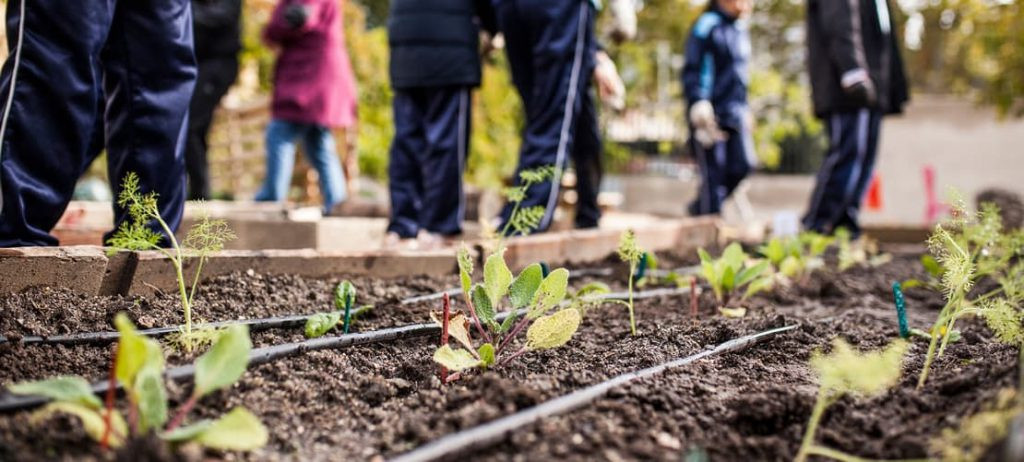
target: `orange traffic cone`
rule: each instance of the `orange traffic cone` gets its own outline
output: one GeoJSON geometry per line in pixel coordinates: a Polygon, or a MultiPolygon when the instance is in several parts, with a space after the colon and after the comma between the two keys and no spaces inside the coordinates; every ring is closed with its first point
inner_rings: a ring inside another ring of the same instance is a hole
{"type": "Polygon", "coordinates": [[[870,183],[866,199],[866,205],[869,210],[876,211],[880,211],[883,207],[883,200],[880,175],[876,174],[873,177],[870,183]]]}

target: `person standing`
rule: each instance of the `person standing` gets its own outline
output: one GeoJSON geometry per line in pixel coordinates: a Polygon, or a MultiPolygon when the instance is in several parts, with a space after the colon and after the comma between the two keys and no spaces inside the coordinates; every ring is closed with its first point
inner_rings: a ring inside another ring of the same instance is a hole
{"type": "Polygon", "coordinates": [[[325,215],[346,199],[345,183],[331,130],[335,127],[349,127],[355,123],[357,102],[355,81],[345,45],[342,26],[342,8],[339,0],[280,0],[263,32],[263,38],[269,44],[279,49],[275,70],[271,120],[266,130],[267,162],[266,179],[256,197],[256,201],[281,201],[286,200],[294,165],[295,141],[302,138],[305,153],[318,173],[325,215]]]}
{"type": "Polygon", "coordinates": [[[856,237],[860,232],[858,218],[861,202],[872,176],[877,151],[881,120],[884,115],[900,113],[909,96],[903,65],[893,22],[887,0],[809,0],[807,7],[807,30],[808,62],[814,111],[824,122],[829,139],[829,151],[819,172],[808,209],[802,220],[806,229],[829,234],[844,226],[856,237]]]}
{"type": "MultiPolygon", "coordinates": [[[[109,178],[117,198],[123,177],[130,171],[139,175],[141,193],[158,193],[160,214],[173,232],[180,225],[185,197],[185,170],[183,157],[189,105],[197,70],[193,53],[192,12],[189,0],[118,1],[8,0],[6,8],[10,52],[0,74],[0,216],[0,247],[57,245],[57,239],[48,233],[60,218],[72,196],[76,181],[106,145],[109,178]]],[[[128,218],[126,210],[115,204],[115,228],[128,218]]]]}
{"type": "Polygon", "coordinates": [[[745,19],[752,9],[752,0],[711,0],[707,9],[694,23],[685,50],[685,61],[682,78],[690,131],[690,145],[699,165],[702,181],[695,200],[687,207],[690,215],[720,214],[723,203],[757,163],[752,140],[752,118],[747,100],[749,77],[748,65],[751,47],[745,19]]]}
{"type": "Polygon", "coordinates": [[[480,30],[484,29],[492,36],[497,28],[490,0],[392,0],[388,25],[391,85],[394,90],[393,109],[395,132],[390,151],[389,176],[391,214],[386,245],[395,246],[401,241],[419,237],[423,247],[435,246],[445,238],[461,234],[465,208],[462,181],[470,139],[471,91],[481,83],[480,30]]]}
{"type": "Polygon", "coordinates": [[[190,106],[188,137],[185,151],[186,169],[188,177],[188,200],[205,200],[211,198],[209,171],[207,156],[207,139],[214,112],[237,77],[239,64],[237,55],[241,49],[241,0],[192,0],[195,50],[198,70],[198,75],[190,106]]]}

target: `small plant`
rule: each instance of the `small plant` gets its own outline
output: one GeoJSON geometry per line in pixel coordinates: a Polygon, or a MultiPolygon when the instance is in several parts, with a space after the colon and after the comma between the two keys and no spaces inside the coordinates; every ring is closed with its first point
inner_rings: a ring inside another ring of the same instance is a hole
{"type": "Polygon", "coordinates": [[[887,263],[892,260],[892,255],[887,253],[880,253],[876,242],[866,237],[862,237],[854,242],[852,236],[849,230],[845,228],[838,228],[835,232],[835,239],[838,243],[838,268],[840,273],[856,266],[864,266],[875,267],[887,263]]]}
{"type": "Polygon", "coordinates": [[[210,349],[196,360],[194,391],[171,418],[164,381],[164,357],[159,343],[140,334],[124,314],[120,312],[114,322],[121,335],[111,367],[111,386],[105,406],[94,394],[87,381],[80,377],[65,376],[41,381],[20,383],[9,387],[10,393],[43,396],[53,400],[34,414],[33,421],[37,422],[57,413],[68,414],[78,418],[89,436],[104,446],[119,447],[132,437],[141,437],[153,431],[164,441],[174,444],[194,442],[209,448],[224,450],[252,450],[264,446],[268,439],[267,431],[258,418],[243,407],[236,407],[217,420],[201,420],[189,425],[182,425],[188,414],[201,398],[215,391],[227,388],[236,382],[246,370],[251,344],[246,326],[233,326],[226,329],[210,349]],[[125,388],[129,411],[127,419],[113,407],[113,381],[119,381],[125,388]]]}
{"type": "Polygon", "coordinates": [[[837,338],[833,343],[832,353],[826,355],[816,350],[810,361],[819,379],[819,391],[800,449],[794,462],[804,462],[808,456],[817,455],[846,461],[861,460],[838,451],[814,444],[817,428],[826,408],[847,394],[869,397],[879,395],[898,383],[901,373],[902,360],[908,344],[901,340],[896,340],[881,352],[859,353],[843,340],[837,338]]]}
{"type": "Polygon", "coordinates": [[[763,290],[769,289],[772,284],[771,276],[764,274],[770,269],[770,262],[764,260],[757,262],[750,261],[749,257],[738,243],[731,243],[718,259],[712,259],[708,253],[702,248],[698,250],[701,262],[702,276],[712,288],[720,309],[727,308],[735,298],[735,293],[746,288],[741,298],[743,300],[763,290]]]}
{"type": "Polygon", "coordinates": [[[608,302],[622,302],[619,300],[611,300],[603,299],[602,296],[611,293],[611,289],[606,283],[596,282],[590,282],[568,296],[569,307],[576,309],[580,312],[581,316],[585,317],[588,311],[593,308],[608,302]]]}
{"type": "MultiPolygon", "coordinates": [[[[569,272],[563,268],[554,270],[544,278],[540,263],[525,268],[515,279],[504,261],[503,248],[488,257],[484,266],[484,279],[482,284],[472,284],[472,264],[464,247],[459,253],[460,280],[472,319],[468,319],[461,313],[453,313],[446,323],[432,312],[432,319],[464,348],[453,348],[447,344],[440,346],[433,355],[433,360],[452,372],[503,365],[529,351],[557,348],[568,342],[579,327],[582,318],[580,310],[570,307],[547,314],[561,305],[567,290],[569,272]],[[525,344],[513,353],[505,354],[522,330],[527,330],[525,344]],[[507,296],[511,313],[502,323],[498,322],[497,313],[507,296]],[[482,345],[475,346],[470,334],[471,322],[480,334],[482,345]],[[527,310],[520,320],[518,315],[520,309],[527,310]]],[[[458,376],[454,375],[448,379],[453,380],[458,376]]]]}
{"type": "Polygon", "coordinates": [[[941,460],[971,462],[982,460],[991,450],[994,445],[1009,435],[1013,419],[1024,411],[1017,391],[1003,388],[992,403],[983,410],[962,420],[957,428],[947,428],[942,431],[941,435],[931,441],[931,449],[941,460]]]}
{"type": "Polygon", "coordinates": [[[138,176],[133,172],[128,172],[125,176],[117,203],[128,210],[128,217],[108,241],[111,255],[121,250],[131,251],[148,250],[157,250],[169,259],[175,271],[184,315],[184,328],[179,338],[186,351],[191,352],[196,345],[192,338],[192,310],[194,298],[204,263],[212,253],[222,250],[226,242],[235,238],[234,234],[229,228],[224,220],[213,220],[206,214],[190,229],[181,245],[168,225],[162,218],[159,211],[157,194],[153,192],[145,194],[140,193],[138,176]],[[189,290],[184,273],[184,264],[188,258],[198,258],[197,266],[189,290]],[[156,223],[163,231],[163,235],[151,229],[151,223],[156,223]],[[164,239],[170,244],[169,249],[163,246],[164,239]]]}
{"type": "Polygon", "coordinates": [[[373,309],[372,305],[365,305],[352,309],[356,299],[356,289],[350,281],[344,280],[338,284],[334,292],[334,297],[333,301],[335,310],[330,312],[316,314],[307,319],[304,331],[306,338],[316,338],[324,335],[336,326],[342,325],[343,333],[348,335],[352,322],[361,315],[373,309]]]}
{"type": "Polygon", "coordinates": [[[629,266],[628,283],[629,298],[627,307],[629,311],[631,335],[636,336],[636,325],[634,309],[633,297],[634,275],[636,274],[637,268],[643,258],[644,252],[637,244],[635,234],[632,230],[627,230],[621,236],[618,251],[619,258],[629,266]]]}
{"type": "Polygon", "coordinates": [[[527,235],[533,232],[540,224],[547,209],[543,206],[535,206],[521,209],[521,204],[525,200],[527,192],[533,185],[541,183],[550,179],[555,175],[555,166],[547,165],[521,171],[519,175],[520,180],[518,185],[506,188],[504,192],[507,200],[514,205],[509,218],[499,235],[500,239],[506,238],[512,233],[520,235],[527,235]]]}
{"type": "Polygon", "coordinates": [[[833,242],[833,238],[812,232],[805,232],[797,237],[785,238],[773,238],[767,243],[758,248],[758,252],[768,260],[774,267],[778,268],[779,274],[790,279],[801,279],[811,271],[824,265],[824,261],[821,256],[833,242]]]}

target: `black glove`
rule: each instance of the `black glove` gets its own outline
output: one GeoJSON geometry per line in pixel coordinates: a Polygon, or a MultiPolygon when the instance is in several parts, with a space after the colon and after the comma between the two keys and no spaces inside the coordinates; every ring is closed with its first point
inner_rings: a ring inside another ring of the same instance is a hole
{"type": "Polygon", "coordinates": [[[857,105],[867,107],[874,106],[877,100],[876,91],[873,84],[870,80],[863,80],[843,89],[847,94],[857,105]]]}
{"type": "Polygon", "coordinates": [[[308,9],[302,3],[290,3],[285,9],[284,14],[284,18],[293,29],[298,29],[303,27],[307,20],[309,15],[308,9]]]}

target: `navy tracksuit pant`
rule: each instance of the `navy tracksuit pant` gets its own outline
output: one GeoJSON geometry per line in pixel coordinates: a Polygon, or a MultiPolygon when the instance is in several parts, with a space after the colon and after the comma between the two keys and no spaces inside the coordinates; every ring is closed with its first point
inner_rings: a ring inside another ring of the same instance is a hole
{"type": "MultiPolygon", "coordinates": [[[[180,224],[185,194],[183,150],[188,108],[196,72],[192,46],[192,24],[190,0],[8,0],[7,5],[7,29],[11,51],[0,75],[0,210],[0,247],[54,245],[58,241],[49,234],[70,201],[77,179],[106,145],[109,174],[116,197],[125,172],[137,172],[143,192],[157,191],[161,214],[173,230],[180,224]]],[[[115,206],[116,223],[125,220],[125,211],[115,206]]]]}
{"type": "MultiPolygon", "coordinates": [[[[690,142],[702,176],[702,182],[696,198],[689,206],[688,211],[691,216],[719,214],[723,203],[750,172],[754,164],[754,149],[749,126],[739,130],[724,129],[728,132],[728,139],[717,142],[710,147],[704,147],[692,137],[690,142]]],[[[691,133],[695,129],[691,125],[691,133]]]]}
{"type": "MultiPolygon", "coordinates": [[[[504,35],[513,81],[523,101],[526,119],[516,178],[518,183],[518,172],[546,165],[556,165],[556,174],[553,180],[531,186],[521,207],[544,206],[546,211],[536,231],[544,231],[550,226],[557,206],[561,173],[571,155],[577,168],[579,199],[576,218],[576,227],[595,227],[600,217],[596,199],[601,175],[600,158],[601,148],[594,103],[589,91],[596,50],[594,31],[594,10],[588,0],[493,0],[499,26],[504,35]]],[[[502,212],[502,229],[513,209],[509,203],[502,212]]]]}
{"type": "Polygon", "coordinates": [[[824,233],[831,233],[844,226],[856,237],[861,233],[858,218],[861,203],[872,176],[876,157],[882,113],[874,110],[862,109],[857,111],[834,113],[824,120],[829,137],[830,149],[819,172],[807,213],[803,218],[803,224],[806,229],[824,233]]]}
{"type": "Polygon", "coordinates": [[[414,238],[420,230],[448,236],[460,234],[465,208],[462,181],[470,137],[471,103],[471,88],[467,86],[429,87],[395,90],[393,101],[393,114],[395,133],[390,152],[389,181],[391,204],[391,219],[387,230],[405,238],[414,238]]]}

